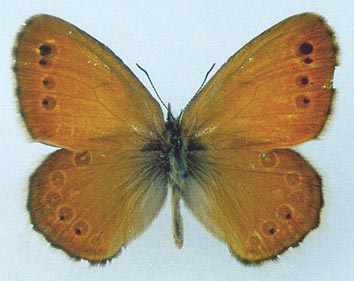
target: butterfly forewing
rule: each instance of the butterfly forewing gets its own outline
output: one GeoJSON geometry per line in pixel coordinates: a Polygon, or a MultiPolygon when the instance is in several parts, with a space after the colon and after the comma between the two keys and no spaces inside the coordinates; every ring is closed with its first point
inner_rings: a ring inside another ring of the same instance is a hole
{"type": "Polygon", "coordinates": [[[199,93],[195,96],[187,107],[183,116],[182,125],[187,136],[193,139],[197,139],[204,144],[209,144],[216,148],[269,147],[276,147],[294,145],[313,138],[321,131],[329,113],[333,93],[332,84],[334,69],[336,62],[336,47],[332,33],[322,18],[313,14],[301,14],[285,20],[260,35],[245,46],[232,57],[228,61],[199,93]]]}
{"type": "Polygon", "coordinates": [[[44,15],[40,15],[29,19],[18,37],[17,45],[15,49],[15,68],[20,106],[25,122],[30,132],[35,139],[46,143],[77,150],[86,150],[129,149],[132,145],[143,146],[146,142],[146,138],[158,138],[162,133],[164,128],[163,115],[160,107],[146,89],[122,61],[111,52],[108,48],[76,27],[56,17],[44,15]]]}

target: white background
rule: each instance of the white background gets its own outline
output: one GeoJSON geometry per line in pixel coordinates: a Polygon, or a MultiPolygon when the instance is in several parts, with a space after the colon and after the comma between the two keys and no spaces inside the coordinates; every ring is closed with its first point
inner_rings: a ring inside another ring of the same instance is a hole
{"type": "Polygon", "coordinates": [[[320,1],[221,1],[213,0],[193,1],[189,0],[177,1],[156,0],[144,1],[99,1],[5,0],[0,3],[0,129],[1,136],[0,159],[0,280],[151,280],[328,280],[354,280],[354,167],[354,86],[354,5],[352,0],[320,1]],[[145,233],[127,247],[120,256],[104,267],[90,265],[85,261],[75,261],[69,258],[60,250],[52,248],[41,235],[32,230],[26,206],[28,177],[41,161],[54,148],[32,142],[23,125],[17,109],[13,75],[11,70],[12,58],[11,53],[17,33],[22,23],[33,14],[46,13],[58,16],[78,26],[111,48],[137,75],[149,89],[146,77],[134,64],[138,63],[148,70],[163,100],[172,104],[177,115],[200,85],[207,71],[214,62],[219,66],[247,42],[272,25],[289,16],[310,10],[324,16],[337,34],[340,51],[340,64],[335,73],[335,85],[337,92],[331,117],[324,131],[320,137],[297,148],[310,160],[323,177],[325,202],[320,227],[311,233],[299,247],[291,249],[281,256],[278,262],[269,262],[257,267],[245,266],[231,256],[226,245],[218,241],[210,234],[183,208],[185,227],[185,244],[182,250],[175,249],[170,231],[170,205],[166,204],[159,216],[145,233]]]}

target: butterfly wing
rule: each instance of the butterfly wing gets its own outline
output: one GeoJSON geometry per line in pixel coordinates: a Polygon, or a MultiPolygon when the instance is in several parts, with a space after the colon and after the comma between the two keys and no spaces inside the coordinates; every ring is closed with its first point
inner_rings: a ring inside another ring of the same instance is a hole
{"type": "Polygon", "coordinates": [[[198,170],[203,172],[195,173],[188,185],[189,188],[184,189],[183,196],[187,205],[201,222],[218,238],[226,242],[235,256],[244,262],[258,262],[274,257],[288,248],[297,244],[312,229],[318,226],[319,218],[319,213],[322,206],[321,181],[315,170],[296,152],[287,149],[261,150],[241,149],[239,150],[223,150],[212,153],[206,152],[204,156],[200,156],[198,170]]]}
{"type": "Polygon", "coordinates": [[[21,111],[27,127],[34,139],[45,143],[67,148],[79,150],[105,150],[130,148],[132,144],[139,146],[146,143],[146,136],[153,138],[158,138],[164,128],[163,115],[159,105],[140,82],[118,57],[105,46],[76,27],[56,17],[45,15],[41,15],[30,18],[19,35],[14,53],[15,59],[14,69],[16,74],[19,100],[21,111]]]}
{"type": "Polygon", "coordinates": [[[256,147],[276,147],[294,145],[313,138],[321,131],[328,116],[333,93],[332,82],[336,57],[336,47],[332,33],[322,18],[313,14],[301,14],[287,19],[261,34],[245,46],[232,57],[228,61],[193,99],[187,107],[183,116],[182,123],[186,136],[203,144],[221,148],[256,147]]]}
{"type": "Polygon", "coordinates": [[[15,71],[18,84],[18,95],[21,111],[26,125],[34,139],[65,148],[54,153],[47,158],[31,177],[28,206],[35,229],[44,234],[48,240],[73,256],[87,259],[93,262],[101,262],[111,258],[126,244],[144,230],[158,213],[166,197],[167,182],[166,177],[159,167],[160,158],[156,151],[144,150],[148,144],[161,138],[164,130],[163,114],[158,104],[125,65],[106,47],[76,27],[60,19],[45,14],[29,19],[18,37],[15,54],[15,71]]]}
{"type": "Polygon", "coordinates": [[[159,171],[151,158],[138,152],[129,151],[107,152],[102,151],[88,152],[73,152],[63,149],[52,153],[33,174],[30,181],[30,190],[28,206],[35,229],[44,235],[53,244],[63,249],[72,256],[86,259],[94,263],[102,262],[115,256],[121,248],[143,231],[151,222],[158,213],[164,203],[167,191],[167,179],[159,174],[159,171]]]}
{"type": "Polygon", "coordinates": [[[268,30],[253,40],[233,56],[229,60],[191,101],[182,117],[182,126],[188,146],[188,157],[191,181],[183,191],[186,204],[203,224],[216,236],[227,243],[234,254],[243,261],[254,262],[265,260],[276,256],[290,246],[295,245],[310,231],[317,226],[322,203],[321,182],[317,173],[300,155],[291,150],[278,148],[297,144],[316,137],[322,129],[329,113],[333,93],[332,82],[336,58],[336,47],[332,33],[322,18],[313,14],[301,14],[287,19],[268,30]]]}

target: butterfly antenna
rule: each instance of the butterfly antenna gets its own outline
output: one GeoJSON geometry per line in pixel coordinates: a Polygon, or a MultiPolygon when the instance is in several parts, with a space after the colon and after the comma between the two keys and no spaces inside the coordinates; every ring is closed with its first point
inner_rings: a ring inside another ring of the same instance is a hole
{"type": "Polygon", "coordinates": [[[213,69],[215,66],[215,62],[211,67],[206,74],[202,83],[200,87],[199,88],[196,93],[200,92],[200,91],[203,87],[204,86],[207,79],[210,73],[213,69]]]}
{"type": "Polygon", "coordinates": [[[163,105],[166,109],[166,110],[170,110],[169,109],[163,101],[157,91],[147,71],[138,64],[136,62],[137,67],[142,71],[144,72],[148,79],[155,93],[159,100],[163,105]]]}

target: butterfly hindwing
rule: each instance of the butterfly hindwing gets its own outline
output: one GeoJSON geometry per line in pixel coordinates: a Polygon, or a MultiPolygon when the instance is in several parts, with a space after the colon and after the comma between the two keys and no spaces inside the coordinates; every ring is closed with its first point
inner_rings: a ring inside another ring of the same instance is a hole
{"type": "Polygon", "coordinates": [[[215,236],[228,244],[232,252],[241,260],[247,262],[258,262],[274,257],[288,248],[297,244],[307,233],[318,225],[320,211],[322,204],[321,181],[316,171],[296,152],[286,149],[263,150],[242,149],[238,150],[208,152],[201,156],[199,170],[189,182],[183,194],[187,205],[196,216],[215,236]]]}
{"type": "Polygon", "coordinates": [[[72,256],[87,259],[94,263],[102,262],[115,256],[121,248],[143,231],[152,221],[158,213],[164,203],[167,192],[167,177],[161,176],[158,170],[154,169],[154,164],[151,156],[142,154],[138,152],[114,152],[110,151],[90,152],[73,152],[63,149],[55,152],[48,157],[34,173],[31,178],[28,206],[35,229],[44,234],[50,242],[62,248],[72,256]]]}

